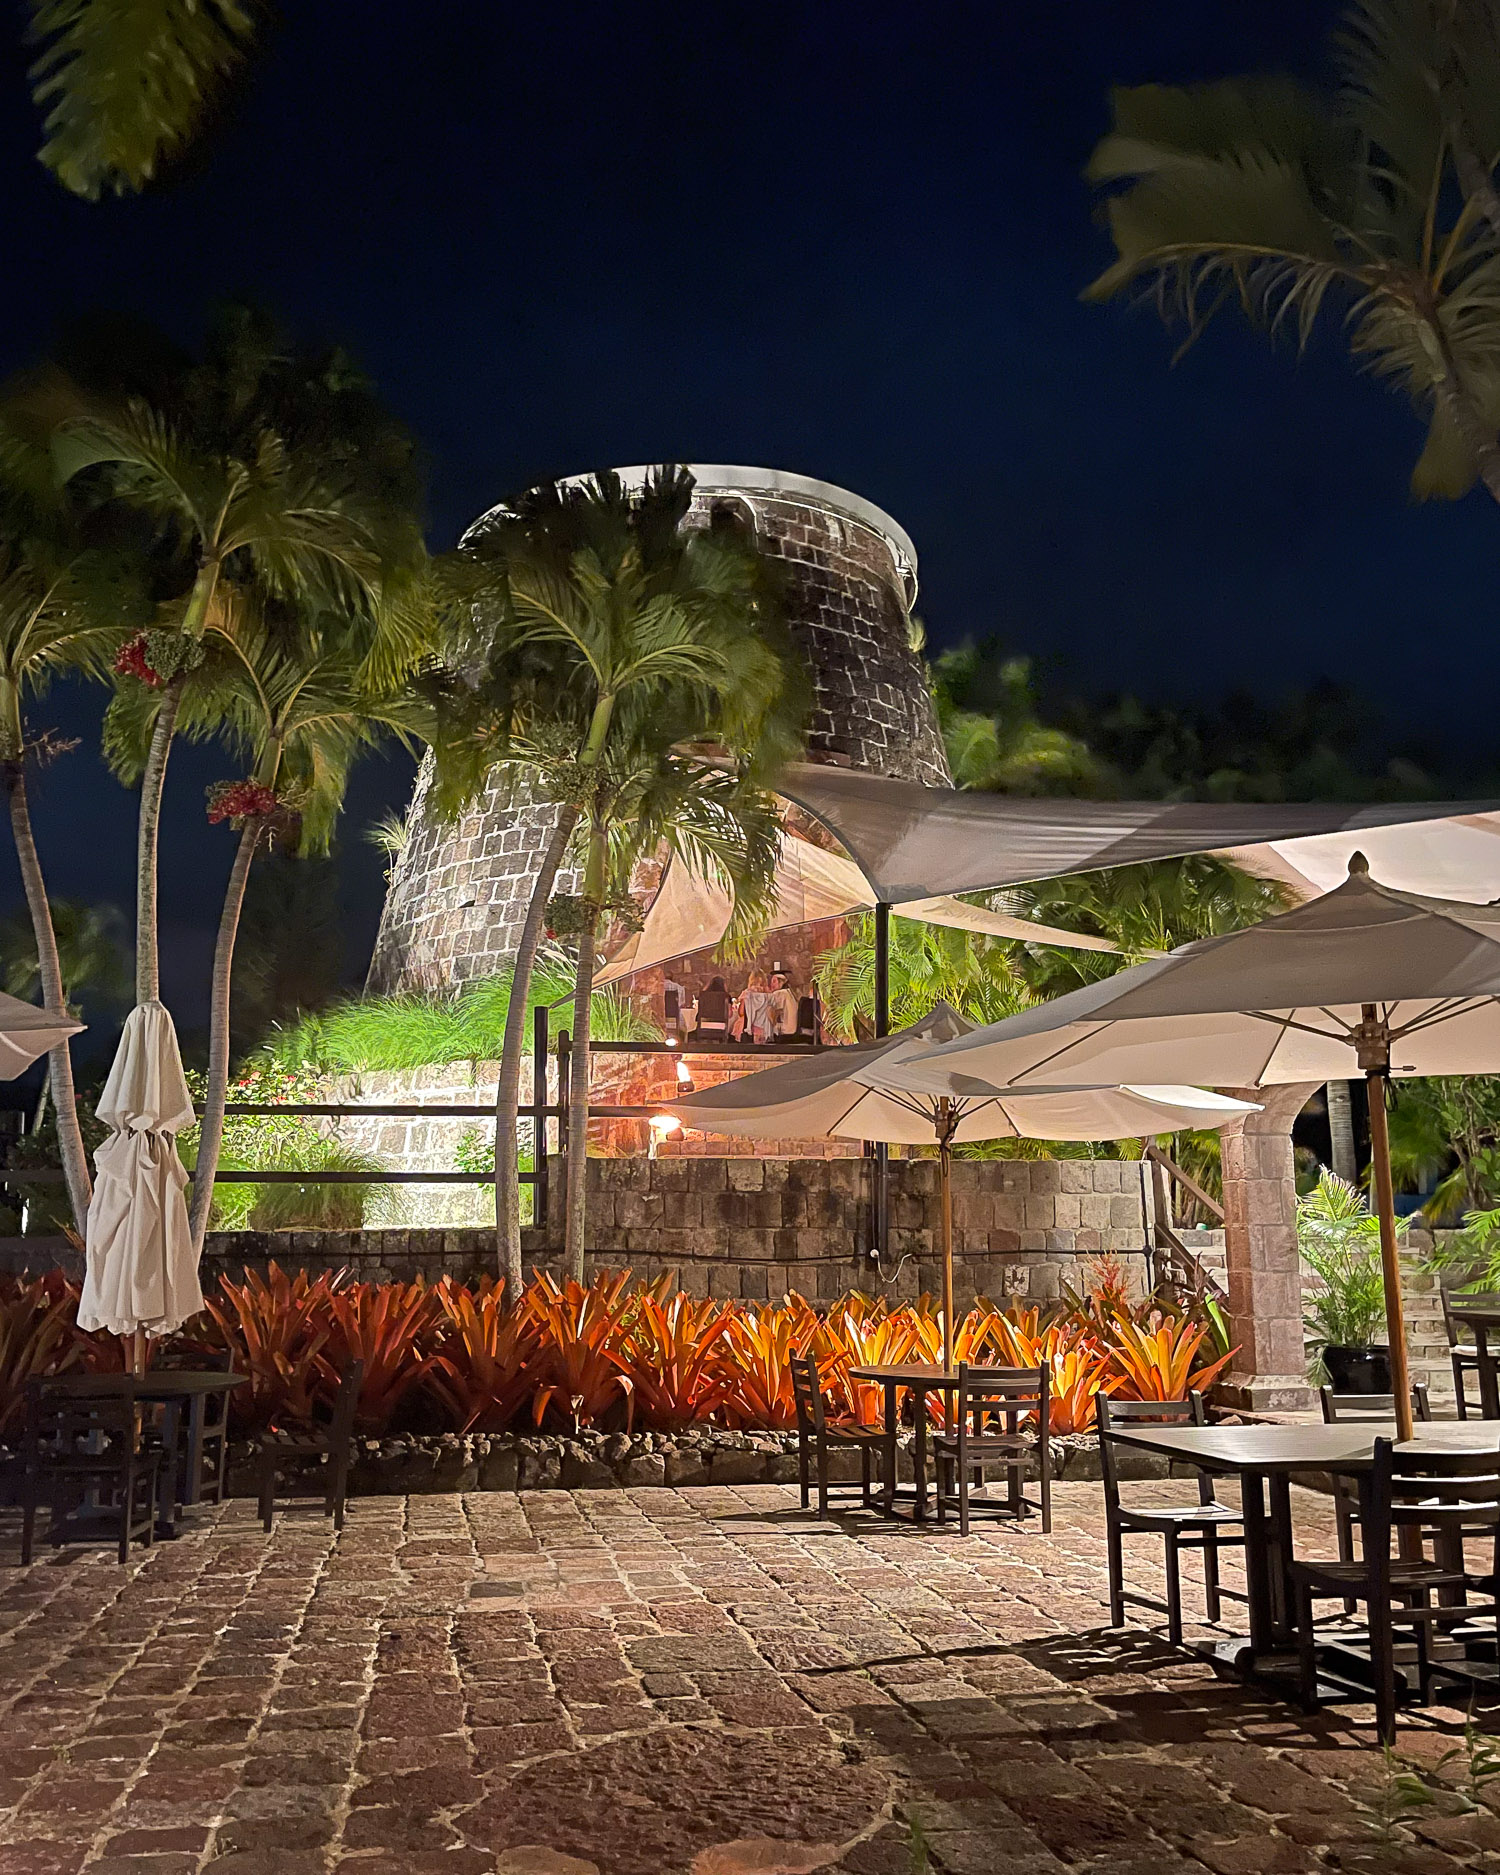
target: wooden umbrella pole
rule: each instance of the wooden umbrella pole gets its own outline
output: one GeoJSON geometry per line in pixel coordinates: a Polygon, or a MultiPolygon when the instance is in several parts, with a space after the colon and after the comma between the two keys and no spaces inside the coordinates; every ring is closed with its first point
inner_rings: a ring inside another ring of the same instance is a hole
{"type": "MultiPolygon", "coordinates": [[[[952,1372],[954,1363],[954,1302],[952,1198],[951,1177],[953,1120],[951,1102],[944,1096],[939,1102],[939,1123],[943,1308],[943,1363],[945,1373],[952,1372]]],[[[946,1388],[943,1393],[945,1430],[951,1432],[953,1428],[952,1410],[954,1397],[946,1388]]]]}
{"type": "Polygon", "coordinates": [[[1362,1021],[1356,1035],[1360,1066],[1365,1070],[1368,1097],[1372,1168],[1380,1240],[1392,1386],[1399,1439],[1405,1442],[1413,1437],[1413,1417],[1398,1246],[1396,1232],[1385,1093],[1390,1064],[1390,1035],[1372,1003],[1362,1006],[1362,1021]]]}

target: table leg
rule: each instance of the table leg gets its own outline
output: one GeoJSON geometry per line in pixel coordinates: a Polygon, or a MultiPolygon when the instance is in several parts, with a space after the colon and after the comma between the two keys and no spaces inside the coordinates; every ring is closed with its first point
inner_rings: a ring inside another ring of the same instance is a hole
{"type": "Polygon", "coordinates": [[[187,1457],[187,1475],[183,1482],[181,1502],[184,1507],[194,1506],[199,1502],[201,1494],[204,1434],[208,1396],[201,1394],[192,1396],[188,1410],[188,1423],[186,1443],[187,1457]]]}
{"type": "Polygon", "coordinates": [[[1240,1478],[1245,1536],[1245,1563],[1247,1582],[1251,1651],[1256,1657],[1268,1654],[1274,1649],[1274,1613],[1270,1551],[1270,1532],[1265,1503],[1265,1479],[1260,1473],[1245,1472],[1240,1478]]]}
{"type": "Polygon", "coordinates": [[[886,1381],[883,1386],[884,1404],[884,1421],[888,1444],[888,1459],[885,1489],[885,1509],[887,1514],[893,1514],[897,1487],[897,1458],[899,1431],[899,1423],[896,1385],[891,1381],[886,1381]]]}
{"type": "Polygon", "coordinates": [[[1500,1420],[1500,1382],[1497,1382],[1496,1359],[1487,1346],[1487,1328],[1481,1324],[1475,1324],[1475,1336],[1482,1417],[1487,1420],[1500,1420]]]}
{"type": "Polygon", "coordinates": [[[1293,1538],[1290,1498],[1290,1480],[1286,1474],[1273,1474],[1270,1479],[1271,1538],[1268,1573],[1272,1614],[1273,1642],[1279,1649],[1293,1645],[1294,1624],[1294,1599],[1289,1571],[1293,1553],[1293,1538]]]}
{"type": "Polygon", "coordinates": [[[163,1402],[162,1461],[158,1481],[158,1503],[157,1518],[158,1534],[169,1537],[176,1536],[176,1518],[178,1498],[178,1471],[180,1460],[181,1402],[169,1399],[163,1402]]]}

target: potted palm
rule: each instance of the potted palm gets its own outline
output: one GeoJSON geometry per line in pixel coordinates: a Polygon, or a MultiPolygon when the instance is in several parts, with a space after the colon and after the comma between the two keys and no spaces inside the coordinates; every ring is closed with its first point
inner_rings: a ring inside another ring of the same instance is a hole
{"type": "MultiPolygon", "coordinates": [[[[1314,1190],[1297,1200],[1298,1239],[1303,1265],[1316,1281],[1305,1302],[1304,1320],[1309,1350],[1319,1358],[1331,1384],[1337,1392],[1378,1394],[1391,1391],[1389,1348],[1377,1339],[1385,1333],[1386,1316],[1377,1220],[1370,1212],[1364,1196],[1350,1183],[1325,1169],[1314,1190]]],[[[1405,1219],[1397,1222],[1404,1234],[1405,1219]]]]}

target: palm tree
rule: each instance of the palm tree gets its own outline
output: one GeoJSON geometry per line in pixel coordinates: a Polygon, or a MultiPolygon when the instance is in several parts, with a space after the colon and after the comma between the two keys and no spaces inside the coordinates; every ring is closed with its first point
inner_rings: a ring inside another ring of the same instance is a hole
{"type": "Polygon", "coordinates": [[[410,439],[383,411],[341,352],[305,352],[285,345],[265,318],[243,308],[232,308],[214,325],[201,363],[181,367],[164,387],[165,408],[134,395],[121,399],[74,390],[71,403],[87,410],[57,423],[50,440],[59,475],[107,512],[118,508],[149,527],[155,576],[177,595],[161,605],[152,627],[128,646],[117,668],[120,680],[106,728],[106,751],[122,770],[133,770],[141,786],[137,864],[137,999],[152,1000],[159,992],[156,886],[160,809],[174,727],[202,658],[204,634],[251,612],[291,630],[321,611],[363,631],[374,681],[395,682],[425,644],[424,561],[410,439]],[[150,746],[141,764],[135,752],[147,724],[150,746]]]}
{"type": "MultiPolygon", "coordinates": [[[[67,1013],[67,988],[56,930],[31,823],[27,775],[68,746],[29,731],[26,706],[60,673],[102,676],[121,642],[122,589],[93,557],[69,545],[58,513],[44,517],[15,501],[5,519],[0,557],[0,764],[32,932],[36,972],[46,1010],[57,1015],[67,1013]]],[[[48,1075],[56,1107],[60,1152],[75,1228],[83,1233],[92,1185],[77,1113],[69,1044],[65,1041],[50,1051],[48,1075]]]]}
{"type": "Polygon", "coordinates": [[[195,1170],[192,1218],[196,1244],[201,1248],[208,1221],[221,1143],[231,1055],[230,1006],[234,951],[250,871],[257,849],[275,839],[310,854],[328,850],[353,761],[390,733],[409,741],[429,727],[428,709],[409,689],[375,690],[363,681],[368,662],[361,648],[339,638],[336,619],[326,641],[299,649],[254,619],[217,626],[202,680],[185,694],[179,718],[181,734],[224,742],[245,757],[250,775],[213,792],[209,819],[228,822],[239,836],[223,903],[213,965],[207,1083],[195,1170]]]}
{"type": "Polygon", "coordinates": [[[1325,310],[1338,308],[1355,359],[1406,393],[1428,424],[1426,442],[1411,479],[1417,497],[1460,497],[1479,478],[1494,499],[1500,498],[1500,204],[1493,175],[1500,158],[1500,28],[1488,0],[1355,0],[1333,42],[1339,87],[1326,97],[1285,78],[1251,77],[1186,88],[1143,86],[1114,93],[1114,127],[1093,152],[1088,176],[1109,190],[1102,205],[1118,256],[1084,295],[1102,301],[1137,286],[1150,290],[1163,317],[1184,320],[1190,341],[1228,303],[1266,330],[1306,343],[1325,310]]]}
{"type": "Polygon", "coordinates": [[[451,686],[438,753],[434,798],[457,805],[499,764],[558,807],[517,948],[497,1092],[496,1198],[505,1280],[518,1287],[521,1279],[516,1128],[528,985],[558,872],[575,836],[582,845],[583,887],[570,920],[579,951],[574,1017],[567,1224],[569,1267],[582,1270],[590,993],[602,914],[628,885],[629,860],[645,840],[680,839],[692,862],[713,867],[742,894],[748,918],[762,864],[758,778],[792,750],[802,714],[802,691],[765,564],[743,537],[723,525],[704,530],[686,526],[693,484],[687,472],[663,468],[635,495],[609,474],[584,487],[544,487],[476,531],[446,568],[449,591],[491,631],[485,670],[451,686]],[[689,753],[691,745],[711,744],[728,769],[689,753]]]}
{"type": "Polygon", "coordinates": [[[29,40],[42,48],[30,71],[35,102],[46,112],[42,161],[70,191],[93,200],[105,192],[137,191],[152,179],[158,166],[189,144],[218,106],[252,45],[264,9],[259,0],[29,0],[29,40]]]}

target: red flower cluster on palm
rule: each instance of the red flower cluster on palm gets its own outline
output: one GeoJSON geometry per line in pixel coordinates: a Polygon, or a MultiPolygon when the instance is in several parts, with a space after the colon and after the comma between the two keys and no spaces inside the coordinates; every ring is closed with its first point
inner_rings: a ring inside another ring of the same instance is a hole
{"type": "Polygon", "coordinates": [[[153,688],[160,687],[163,681],[159,673],[154,670],[149,662],[146,635],[140,632],[121,649],[113,666],[115,674],[134,677],[147,686],[153,688]]]}
{"type": "Polygon", "coordinates": [[[209,791],[208,819],[211,824],[267,818],[276,812],[278,805],[276,794],[271,788],[250,779],[217,785],[209,791]]]}

